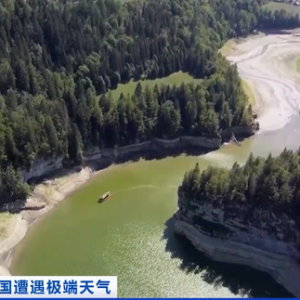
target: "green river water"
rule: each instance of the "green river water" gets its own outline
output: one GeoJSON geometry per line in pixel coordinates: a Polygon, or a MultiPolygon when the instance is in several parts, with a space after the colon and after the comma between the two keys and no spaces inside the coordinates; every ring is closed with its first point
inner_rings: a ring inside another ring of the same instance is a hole
{"type": "Polygon", "coordinates": [[[250,269],[212,262],[198,253],[187,243],[179,240],[173,235],[171,218],[177,207],[177,186],[181,182],[184,172],[191,168],[197,161],[203,169],[210,163],[230,167],[235,160],[243,164],[251,151],[256,155],[266,156],[271,150],[275,155],[286,146],[293,149],[300,147],[299,137],[300,119],[296,117],[286,127],[278,131],[262,133],[243,142],[241,147],[234,145],[223,146],[220,150],[196,157],[188,156],[171,157],[159,160],[141,161],[116,167],[100,173],[31,227],[27,235],[16,249],[11,271],[15,275],[118,275],[118,296],[123,297],[232,297],[244,291],[247,295],[261,297],[287,295],[285,291],[279,287],[267,276],[250,269]],[[111,198],[103,204],[97,204],[98,195],[110,190],[112,194],[111,198]]]}

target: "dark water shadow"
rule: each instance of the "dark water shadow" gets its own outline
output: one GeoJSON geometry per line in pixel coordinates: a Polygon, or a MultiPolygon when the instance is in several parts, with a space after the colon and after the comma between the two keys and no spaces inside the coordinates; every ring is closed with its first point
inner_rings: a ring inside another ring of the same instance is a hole
{"type": "Polygon", "coordinates": [[[181,260],[180,269],[187,273],[193,273],[201,278],[205,282],[216,287],[226,287],[235,295],[239,294],[251,298],[296,298],[278,284],[267,274],[247,267],[217,262],[206,257],[194,248],[192,244],[185,238],[174,234],[174,219],[170,218],[165,224],[166,227],[163,233],[163,238],[167,241],[165,250],[171,253],[172,258],[181,260]]]}
{"type": "Polygon", "coordinates": [[[171,157],[175,158],[182,155],[191,156],[197,156],[206,154],[206,153],[218,150],[219,149],[205,150],[200,148],[194,147],[190,147],[185,149],[180,147],[172,149],[158,149],[154,151],[152,150],[144,151],[144,150],[124,155],[120,155],[112,160],[110,159],[105,159],[105,158],[100,161],[89,161],[84,164],[85,167],[89,167],[97,171],[108,167],[113,164],[122,164],[132,162],[136,162],[142,159],[148,161],[157,160],[161,160],[166,158],[171,157]]]}

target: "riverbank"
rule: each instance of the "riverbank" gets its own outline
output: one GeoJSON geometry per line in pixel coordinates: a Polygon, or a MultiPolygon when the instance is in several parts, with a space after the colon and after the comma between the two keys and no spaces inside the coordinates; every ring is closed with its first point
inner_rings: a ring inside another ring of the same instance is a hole
{"type": "MultiPolygon", "coordinates": [[[[297,84],[299,77],[295,70],[295,58],[299,53],[299,35],[281,35],[275,34],[250,37],[244,43],[236,44],[230,54],[228,59],[237,65],[241,77],[246,79],[251,84],[251,88],[255,95],[256,101],[255,109],[259,116],[258,120],[262,131],[273,131],[284,127],[290,122],[291,118],[299,115],[300,99],[300,92],[297,84]]],[[[180,194],[178,200],[178,210],[175,215],[174,232],[187,238],[197,250],[214,260],[232,264],[245,265],[269,274],[288,291],[297,297],[300,297],[299,279],[300,275],[300,267],[297,262],[299,258],[298,250],[294,249],[293,245],[279,241],[270,236],[263,228],[257,229],[248,224],[243,227],[242,220],[234,220],[230,226],[224,225],[221,217],[223,212],[211,207],[192,209],[198,212],[203,210],[203,219],[207,220],[215,225],[221,225],[231,229],[235,240],[230,237],[214,237],[204,232],[198,227],[193,226],[193,213],[183,209],[180,204],[180,194]]],[[[275,222],[269,219],[269,223],[275,222]]]]}
{"type": "Polygon", "coordinates": [[[300,72],[300,57],[299,55],[296,59],[296,69],[299,74],[300,72]]]}
{"type": "Polygon", "coordinates": [[[63,160],[57,159],[50,163],[41,164],[49,167],[49,169],[33,166],[32,170],[23,175],[25,179],[31,179],[36,175],[41,176],[50,171],[54,174],[54,179],[46,180],[36,185],[32,194],[26,201],[25,206],[21,210],[14,208],[16,212],[11,214],[5,213],[0,214],[5,217],[0,218],[0,225],[3,229],[0,239],[0,275],[4,276],[10,273],[8,270],[12,261],[13,251],[15,247],[24,237],[29,227],[42,216],[54,208],[60,202],[86,182],[92,177],[108,167],[145,157],[153,158],[162,156],[177,155],[183,152],[191,153],[196,155],[214,150],[219,149],[222,143],[229,141],[232,131],[239,138],[247,138],[255,133],[250,127],[236,127],[223,132],[222,137],[211,139],[200,137],[191,137],[185,136],[172,140],[154,139],[150,141],[114,149],[108,149],[100,150],[97,148],[90,149],[84,153],[86,167],[77,173],[75,170],[64,170],[59,163],[63,160]],[[53,166],[59,169],[54,171],[53,166]]]}
{"type": "MultiPolygon", "coordinates": [[[[209,258],[219,262],[246,266],[268,273],[277,282],[289,292],[296,297],[300,297],[299,277],[300,279],[300,269],[291,258],[286,255],[275,253],[272,251],[265,251],[262,249],[246,244],[229,240],[225,238],[215,238],[203,233],[188,223],[180,220],[177,220],[174,225],[174,232],[190,241],[195,248],[209,258]]],[[[274,242],[275,250],[278,244],[274,242]]],[[[253,240],[256,236],[252,236],[253,240]]]]}
{"type": "MultiPolygon", "coordinates": [[[[53,203],[45,207],[39,211],[22,211],[21,213],[11,217],[11,221],[10,226],[16,228],[27,228],[23,231],[18,229],[19,234],[14,235],[19,237],[15,239],[10,239],[10,244],[12,247],[10,248],[8,242],[7,244],[8,236],[0,241],[0,247],[1,265],[9,267],[13,251],[12,251],[16,244],[18,239],[21,240],[26,233],[27,229],[35,220],[48,211],[52,208],[63,199],[64,199],[67,194],[70,193],[93,176],[93,168],[87,169],[80,171],[85,174],[88,169],[88,174],[83,181],[79,178],[83,174],[76,173],[67,176],[61,181],[56,182],[54,186],[54,194],[58,193],[60,195],[59,197],[55,196],[53,203]],[[73,186],[73,188],[68,188],[63,184],[67,179],[67,186],[73,186]],[[4,252],[2,249],[6,243],[5,250],[4,252]],[[24,219],[20,218],[18,217],[24,215],[24,219]],[[75,176],[71,180],[69,176],[73,176],[75,176]],[[16,216],[19,223],[13,223],[16,222],[16,216]],[[25,221],[25,224],[21,221],[25,221]]],[[[87,161],[92,164],[96,161],[100,159],[104,158],[104,161],[108,161],[116,158],[114,157],[122,151],[121,147],[120,149],[109,150],[105,153],[99,153],[98,149],[95,149],[86,155],[87,157],[87,161]]],[[[268,109],[272,103],[274,99],[270,97],[264,98],[260,97],[260,91],[261,85],[257,86],[255,81],[252,77],[251,80],[248,78],[248,83],[251,89],[254,88],[253,91],[257,100],[255,106],[255,110],[265,106],[267,104],[268,109]]],[[[264,120],[264,125],[268,119],[272,125],[273,118],[277,116],[276,114],[278,111],[276,110],[274,115],[274,110],[264,109],[264,113],[261,115],[259,114],[258,122],[260,120],[261,116],[266,118],[264,120]]],[[[48,194],[53,192],[47,192],[49,190],[49,186],[46,182],[46,184],[42,184],[42,191],[47,190],[44,192],[42,192],[42,199],[45,198],[49,199],[48,194]]],[[[42,170],[41,168],[37,168],[36,171],[31,174],[26,174],[30,177],[29,175],[39,174],[42,170]]],[[[144,147],[149,149],[149,142],[145,142],[144,147]]],[[[288,110],[279,112],[284,115],[290,111],[288,110]]],[[[170,144],[174,143],[174,141],[170,141],[166,143],[168,148],[170,144]]],[[[243,77],[247,77],[245,74],[245,70],[241,70],[243,77]]],[[[136,148],[136,145],[127,146],[132,149],[136,148]]],[[[246,50],[250,51],[249,44],[246,48],[246,50]]],[[[269,40],[268,39],[263,41],[267,44],[269,40]]],[[[165,153],[171,150],[170,149],[165,149],[165,153]]],[[[36,194],[41,196],[41,191],[36,194]]],[[[209,150],[217,149],[220,145],[216,148],[212,148],[209,150]]],[[[29,199],[36,199],[36,197],[32,197],[29,199]]],[[[255,42],[259,45],[259,40],[255,42]]],[[[239,66],[239,61],[237,60],[238,68],[239,66]]],[[[278,97],[282,94],[280,93],[276,96],[278,97]]],[[[245,53],[245,50],[240,52],[245,53]]],[[[279,88],[283,86],[285,85],[281,85],[279,88]]],[[[13,237],[13,234],[9,235],[13,237]]]]}
{"type": "Polygon", "coordinates": [[[6,213],[0,214],[0,216],[5,214],[6,217],[5,224],[2,218],[2,226],[5,226],[6,231],[3,231],[0,237],[0,276],[5,276],[9,275],[8,269],[12,260],[12,256],[14,248],[25,236],[29,227],[42,216],[48,212],[75,190],[90,179],[96,172],[87,167],[82,169],[80,172],[76,172],[64,175],[62,171],[58,172],[56,179],[51,180],[47,180],[35,186],[33,193],[27,200],[25,206],[21,212],[12,214],[6,213]],[[34,210],[34,208],[39,208],[43,207],[42,209],[34,210]]]}
{"type": "MultiPolygon", "coordinates": [[[[24,172],[24,178],[26,181],[36,177],[41,177],[46,173],[55,172],[59,177],[50,181],[44,181],[36,186],[32,195],[26,202],[25,207],[20,213],[6,214],[5,218],[1,218],[2,214],[0,216],[0,225],[3,229],[0,236],[0,266],[4,266],[0,270],[0,274],[7,272],[11,262],[13,249],[25,235],[29,226],[35,222],[40,217],[49,211],[53,208],[70,193],[74,191],[93,176],[96,170],[105,168],[115,162],[120,163],[132,158],[127,155],[128,151],[138,152],[143,153],[151,147],[154,148],[165,155],[172,154],[175,148],[177,153],[185,151],[186,144],[191,144],[194,150],[204,150],[204,152],[215,150],[222,146],[220,144],[230,140],[232,131],[228,130],[223,133],[222,139],[217,139],[193,138],[189,137],[178,139],[171,141],[156,140],[151,142],[145,142],[139,145],[133,145],[112,150],[113,149],[104,150],[99,152],[99,149],[90,149],[85,155],[85,162],[89,167],[84,168],[81,172],[72,172],[66,175],[57,174],[57,170],[62,169],[62,158],[50,161],[36,161],[29,172],[24,172]],[[180,143],[184,145],[179,146],[180,143]]],[[[234,132],[237,138],[244,138],[253,135],[249,131],[245,133],[243,128],[236,128],[234,132]]]]}
{"type": "Polygon", "coordinates": [[[231,47],[230,52],[228,49],[226,57],[229,61],[236,64],[240,75],[242,79],[246,79],[255,97],[256,102],[254,108],[255,112],[259,115],[258,122],[259,122],[261,131],[271,131],[280,129],[289,123],[293,115],[299,115],[300,101],[298,86],[299,76],[295,69],[295,59],[299,54],[299,49],[300,37],[298,34],[299,30],[294,30],[287,34],[265,34],[261,33],[249,37],[231,47]]]}
{"type": "MultiPolygon", "coordinates": [[[[226,263],[246,266],[267,273],[290,293],[297,297],[300,297],[300,287],[298,283],[300,276],[300,266],[298,262],[300,258],[300,253],[295,243],[286,241],[285,230],[286,225],[290,230],[289,234],[295,236],[295,240],[299,240],[300,234],[297,230],[293,219],[286,221],[286,216],[274,215],[268,218],[264,217],[253,220],[247,219],[247,208],[237,204],[235,207],[232,203],[229,209],[233,213],[230,218],[226,217],[226,207],[222,205],[219,207],[208,202],[202,203],[193,203],[192,209],[188,209],[184,192],[178,187],[178,209],[174,215],[174,232],[190,241],[195,248],[206,256],[216,261],[226,263]]],[[[261,215],[265,216],[268,215],[262,212],[261,215]]]]}

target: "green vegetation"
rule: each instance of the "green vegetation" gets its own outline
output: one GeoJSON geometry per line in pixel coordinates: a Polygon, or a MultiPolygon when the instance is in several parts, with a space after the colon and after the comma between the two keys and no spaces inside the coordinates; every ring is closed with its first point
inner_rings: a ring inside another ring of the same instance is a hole
{"type": "Polygon", "coordinates": [[[270,153],[267,159],[259,158],[255,158],[251,154],[243,168],[236,163],[232,166],[231,170],[223,168],[210,167],[201,173],[198,164],[190,171],[185,174],[180,190],[184,193],[185,199],[182,207],[183,211],[192,210],[194,206],[200,205],[206,203],[213,203],[213,206],[222,208],[225,212],[225,221],[237,217],[258,224],[260,221],[268,223],[268,220],[281,217],[283,218],[280,228],[285,235],[290,233],[285,231],[284,224],[289,227],[290,221],[287,217],[299,220],[300,206],[300,150],[294,153],[285,149],[278,157],[272,157],[270,153]]]}
{"type": "Polygon", "coordinates": [[[249,85],[245,79],[242,79],[242,86],[244,91],[248,98],[249,104],[251,104],[252,108],[255,104],[255,97],[253,92],[249,85]]]}
{"type": "Polygon", "coordinates": [[[0,212],[0,241],[8,236],[7,235],[8,231],[11,229],[11,226],[14,220],[15,215],[6,212],[2,212],[1,214],[0,212]]]}
{"type": "Polygon", "coordinates": [[[131,96],[133,95],[137,85],[139,81],[144,89],[147,85],[148,86],[152,89],[156,84],[159,88],[163,85],[167,86],[171,86],[175,85],[177,87],[181,85],[183,83],[187,84],[188,83],[194,83],[196,84],[201,82],[201,79],[197,79],[186,73],[180,71],[163,78],[153,79],[152,80],[148,79],[136,81],[132,80],[129,82],[124,84],[120,83],[117,88],[117,89],[109,91],[111,94],[113,99],[118,100],[122,92],[125,95],[129,94],[131,96]]]}
{"type": "Polygon", "coordinates": [[[228,40],[225,44],[224,44],[220,50],[220,53],[224,56],[225,56],[231,51],[235,44],[235,40],[233,39],[228,40]]]}
{"type": "Polygon", "coordinates": [[[300,6],[296,6],[292,4],[288,3],[283,3],[271,1],[264,5],[264,9],[265,8],[273,12],[283,10],[288,13],[293,15],[300,14],[300,6]]]}
{"type": "Polygon", "coordinates": [[[297,72],[299,72],[300,74],[300,56],[299,56],[296,61],[296,68],[297,72]]]}
{"type": "Polygon", "coordinates": [[[291,4],[275,2],[271,1],[264,5],[263,6],[263,10],[261,16],[261,21],[265,27],[273,29],[289,29],[298,27],[297,23],[299,23],[299,16],[300,8],[291,4]]]}
{"type": "Polygon", "coordinates": [[[66,164],[83,164],[83,151],[90,146],[112,147],[133,143],[156,136],[173,137],[185,133],[203,136],[217,136],[220,130],[236,125],[252,123],[251,108],[247,108],[247,100],[235,67],[230,65],[217,51],[229,39],[239,36],[246,36],[257,27],[279,26],[289,28],[299,26],[299,18],[279,12],[272,13],[262,9],[263,1],[241,0],[172,0],[168,2],[155,0],[119,2],[112,0],[53,1],[35,0],[1,0],[0,19],[0,170],[1,203],[25,198],[30,190],[19,170],[28,170],[35,160],[63,156],[66,164]],[[191,87],[186,85],[175,88],[156,87],[143,90],[141,85],[136,86],[134,95],[121,94],[120,98],[115,100],[106,92],[132,80],[163,78],[180,71],[185,72],[198,79],[203,79],[199,85],[191,87]]]}
{"type": "MultiPolygon", "coordinates": [[[[246,80],[244,79],[242,79],[242,86],[244,91],[248,98],[249,104],[251,104],[252,108],[255,104],[255,97],[253,93],[246,80]]],[[[220,53],[224,56],[225,56],[231,51],[235,44],[236,43],[235,40],[231,39],[232,40],[227,41],[220,50],[220,53]]]]}
{"type": "Polygon", "coordinates": [[[183,134],[192,136],[215,137],[220,137],[219,130],[241,125],[250,126],[252,122],[252,113],[251,106],[247,107],[247,98],[242,89],[236,68],[231,68],[221,56],[226,72],[217,74],[197,85],[182,83],[180,87],[163,86],[159,89],[157,85],[152,89],[147,85],[144,91],[140,82],[138,83],[133,96],[121,94],[119,101],[113,101],[110,94],[108,96],[102,95],[100,99],[100,106],[103,107],[103,114],[108,115],[112,122],[117,115],[118,117],[118,122],[105,124],[103,128],[105,139],[102,140],[108,148],[117,145],[126,145],[134,143],[137,141],[147,140],[152,137],[169,138],[175,138],[183,134]]]}

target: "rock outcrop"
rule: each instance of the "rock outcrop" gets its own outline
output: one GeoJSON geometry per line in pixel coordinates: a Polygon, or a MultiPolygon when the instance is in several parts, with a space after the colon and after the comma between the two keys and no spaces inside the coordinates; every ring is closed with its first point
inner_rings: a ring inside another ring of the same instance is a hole
{"type": "Polygon", "coordinates": [[[59,158],[45,159],[37,159],[32,163],[31,167],[28,171],[24,170],[22,171],[23,175],[24,181],[28,182],[27,181],[33,178],[38,178],[45,175],[56,171],[62,168],[63,157],[57,157],[59,158]]]}
{"type": "Polygon", "coordinates": [[[263,222],[258,222],[254,224],[250,222],[246,222],[244,218],[235,217],[229,220],[224,218],[224,211],[209,204],[197,205],[193,205],[193,209],[189,209],[184,205],[185,201],[185,196],[181,193],[179,187],[178,196],[178,209],[174,216],[175,220],[174,230],[176,234],[184,236],[193,244],[196,249],[200,251],[208,257],[216,261],[247,266],[268,273],[289,292],[297,297],[300,297],[300,267],[299,263],[300,255],[299,249],[300,233],[295,230],[295,225],[293,220],[281,220],[277,216],[269,220],[270,224],[263,222]],[[288,221],[289,225],[289,232],[294,238],[288,242],[284,236],[284,228],[288,221]],[[272,232],[269,230],[272,226],[272,232]]]}
{"type": "MultiPolygon", "coordinates": [[[[84,153],[84,162],[89,163],[93,161],[99,165],[99,168],[103,168],[110,164],[115,162],[129,160],[133,157],[143,156],[150,153],[159,154],[157,155],[163,154],[166,156],[173,153],[174,151],[178,153],[188,149],[192,149],[203,150],[203,152],[211,151],[219,149],[222,143],[230,140],[232,133],[234,133],[237,138],[246,138],[254,134],[258,129],[254,126],[240,126],[231,128],[222,132],[220,138],[211,138],[201,137],[183,136],[179,138],[171,140],[154,138],[150,141],[142,142],[127,146],[114,148],[115,149],[100,149],[96,147],[86,149],[84,153]]],[[[57,157],[59,158],[45,159],[36,159],[32,164],[29,170],[22,170],[24,181],[28,181],[34,178],[38,178],[55,172],[58,170],[63,168],[63,157],[57,157]]]]}
{"type": "MultiPolygon", "coordinates": [[[[175,151],[180,152],[192,148],[205,151],[217,150],[221,146],[222,138],[193,137],[184,136],[179,138],[171,140],[159,139],[155,139],[127,146],[114,148],[115,149],[100,149],[96,147],[87,149],[84,153],[84,163],[96,162],[100,169],[116,162],[129,160],[136,157],[141,157],[151,153],[168,155],[175,151]]],[[[26,181],[44,176],[63,168],[63,157],[62,157],[45,160],[38,159],[33,162],[31,168],[28,170],[23,170],[24,181],[26,181]]]]}

